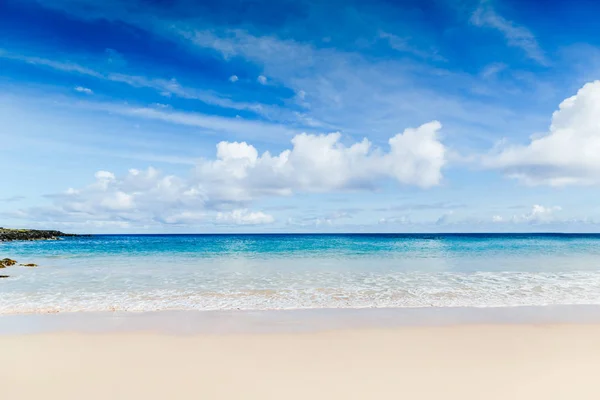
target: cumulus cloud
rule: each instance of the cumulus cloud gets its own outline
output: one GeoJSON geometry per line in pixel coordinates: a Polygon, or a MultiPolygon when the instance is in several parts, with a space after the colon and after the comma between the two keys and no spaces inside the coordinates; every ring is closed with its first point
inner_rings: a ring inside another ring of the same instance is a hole
{"type": "Polygon", "coordinates": [[[133,169],[120,178],[108,171],[98,171],[95,175],[95,181],[81,189],[69,189],[63,193],[53,196],[55,207],[49,210],[29,210],[41,213],[48,212],[58,220],[112,220],[175,223],[183,211],[203,208],[204,200],[203,194],[197,191],[184,180],[174,176],[165,176],[152,167],[144,171],[133,169]]]}
{"type": "Polygon", "coordinates": [[[500,148],[497,152],[484,158],[483,162],[485,166],[503,170],[507,175],[532,185],[542,185],[561,186],[573,184],[583,185],[600,184],[600,80],[585,85],[573,96],[563,101],[552,117],[552,121],[548,133],[532,136],[530,144],[522,146],[507,146],[500,148]]]}
{"type": "Polygon", "coordinates": [[[235,81],[236,83],[239,79],[237,75],[233,75],[229,77],[229,81],[234,83],[235,81]]]}
{"type": "MultiPolygon", "coordinates": [[[[442,178],[441,170],[445,164],[445,146],[439,141],[438,134],[441,124],[435,120],[416,128],[410,128],[390,138],[388,150],[373,147],[367,139],[350,145],[341,144],[341,133],[319,135],[299,134],[292,139],[292,147],[276,155],[266,152],[260,154],[253,145],[243,142],[220,142],[217,146],[215,160],[200,159],[188,177],[183,178],[172,175],[165,175],[152,167],[145,170],[130,169],[123,177],[108,171],[97,171],[94,182],[83,188],[71,188],[61,194],[52,196],[55,205],[51,208],[23,210],[21,216],[32,218],[48,218],[59,221],[123,221],[134,223],[186,224],[207,223],[250,225],[273,223],[274,217],[259,211],[248,210],[247,205],[258,198],[266,196],[288,196],[298,192],[321,192],[373,190],[386,180],[393,180],[401,184],[418,186],[424,188],[439,184],[442,178]]],[[[330,219],[345,217],[337,215],[330,219]]]]}
{"type": "Polygon", "coordinates": [[[269,224],[274,222],[275,220],[273,216],[264,213],[260,211],[256,212],[252,212],[247,209],[238,209],[228,212],[219,212],[216,217],[216,221],[220,223],[240,225],[254,225],[269,224]]]}
{"type": "Polygon", "coordinates": [[[78,87],[75,87],[75,91],[86,94],[90,95],[94,93],[93,92],[91,89],[84,87],[80,86],[76,86],[78,87]]]}
{"type": "Polygon", "coordinates": [[[349,146],[340,143],[341,133],[322,135],[299,134],[292,139],[292,148],[274,156],[267,152],[260,155],[255,147],[244,142],[220,142],[217,147],[217,160],[200,162],[195,171],[196,179],[202,182],[210,182],[212,187],[220,187],[218,195],[222,200],[249,199],[257,195],[289,195],[296,191],[325,192],[339,190],[356,190],[373,189],[381,179],[391,178],[402,184],[415,185],[425,188],[438,185],[442,178],[441,170],[445,163],[446,147],[439,141],[438,134],[441,124],[434,121],[414,129],[410,128],[390,139],[388,153],[374,148],[367,139],[349,146]]]}
{"type": "Polygon", "coordinates": [[[259,75],[261,76],[258,76],[257,80],[260,84],[265,85],[267,84],[267,78],[263,75],[259,75]]]}
{"type": "MultiPolygon", "coordinates": [[[[525,221],[532,222],[538,222],[545,221],[551,219],[554,213],[563,209],[559,206],[546,207],[541,205],[534,205],[529,214],[523,215],[520,219],[525,221]]],[[[519,220],[518,216],[516,220],[519,220]]]]}
{"type": "Polygon", "coordinates": [[[559,206],[545,206],[536,204],[532,206],[531,210],[526,213],[518,215],[513,215],[508,217],[504,217],[500,215],[494,215],[491,222],[499,224],[501,223],[510,224],[521,224],[525,223],[532,224],[537,224],[553,222],[555,221],[555,214],[563,209],[559,206]]]}

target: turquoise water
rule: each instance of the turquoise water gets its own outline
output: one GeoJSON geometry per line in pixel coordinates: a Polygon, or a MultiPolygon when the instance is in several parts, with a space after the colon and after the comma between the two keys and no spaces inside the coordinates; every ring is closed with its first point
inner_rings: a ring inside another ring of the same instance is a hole
{"type": "Polygon", "coordinates": [[[125,310],[126,311],[333,308],[394,307],[521,306],[571,304],[600,304],[600,235],[519,234],[505,235],[464,234],[365,235],[124,235],[83,237],[52,241],[0,243],[0,258],[10,257],[22,262],[40,264],[38,268],[10,267],[0,272],[11,276],[0,280],[0,313],[125,310]]]}

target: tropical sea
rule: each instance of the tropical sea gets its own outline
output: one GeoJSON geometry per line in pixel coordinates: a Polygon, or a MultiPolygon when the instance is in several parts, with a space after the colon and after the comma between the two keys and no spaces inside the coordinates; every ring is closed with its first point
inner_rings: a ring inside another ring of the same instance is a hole
{"type": "Polygon", "coordinates": [[[208,235],[101,235],[66,238],[56,241],[14,242],[0,243],[0,258],[9,257],[24,263],[38,263],[38,268],[8,267],[0,272],[11,277],[0,280],[0,314],[93,311],[240,310],[446,307],[495,307],[600,304],[600,235],[592,234],[253,234],[208,235]]]}

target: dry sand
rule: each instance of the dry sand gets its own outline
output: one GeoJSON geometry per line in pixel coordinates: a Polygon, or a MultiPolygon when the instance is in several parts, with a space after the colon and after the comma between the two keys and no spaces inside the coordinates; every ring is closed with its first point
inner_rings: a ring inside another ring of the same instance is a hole
{"type": "Polygon", "coordinates": [[[511,325],[423,327],[371,330],[343,330],[315,333],[208,335],[174,335],[147,333],[84,334],[72,333],[57,333],[13,336],[0,336],[0,399],[68,399],[262,399],[503,399],[600,399],[600,325],[511,325]]]}

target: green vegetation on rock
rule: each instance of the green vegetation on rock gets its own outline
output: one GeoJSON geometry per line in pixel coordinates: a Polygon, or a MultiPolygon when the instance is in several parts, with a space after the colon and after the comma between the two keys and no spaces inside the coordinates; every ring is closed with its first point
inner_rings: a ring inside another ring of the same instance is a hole
{"type": "Polygon", "coordinates": [[[16,229],[0,228],[0,242],[7,241],[13,241],[22,240],[26,241],[37,240],[57,240],[61,237],[78,236],[73,234],[69,234],[54,230],[44,230],[22,229],[16,229]]]}

